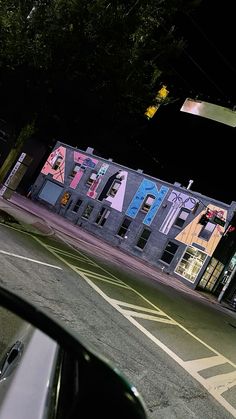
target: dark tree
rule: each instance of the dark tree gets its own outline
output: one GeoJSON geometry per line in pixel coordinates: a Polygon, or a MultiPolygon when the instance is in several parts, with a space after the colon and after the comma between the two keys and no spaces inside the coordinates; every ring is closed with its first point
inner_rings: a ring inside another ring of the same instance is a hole
{"type": "Polygon", "coordinates": [[[39,133],[47,138],[60,135],[61,139],[66,135],[73,140],[85,129],[88,137],[101,136],[106,132],[120,130],[122,125],[126,130],[127,118],[136,118],[143,114],[145,109],[156,94],[161,82],[171,70],[168,62],[182,52],[184,41],[179,35],[175,25],[177,13],[196,6],[201,1],[181,0],[92,0],[88,2],[83,0],[0,0],[0,91],[2,99],[2,116],[13,121],[18,132],[25,126],[33,123],[35,134],[39,133]]]}

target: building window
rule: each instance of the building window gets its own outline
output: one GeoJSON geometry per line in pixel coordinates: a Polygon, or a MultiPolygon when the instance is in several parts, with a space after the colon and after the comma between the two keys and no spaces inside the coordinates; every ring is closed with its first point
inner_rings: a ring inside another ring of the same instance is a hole
{"type": "Polygon", "coordinates": [[[86,183],[86,185],[90,187],[96,179],[97,177],[97,172],[92,172],[86,183]]]}
{"type": "Polygon", "coordinates": [[[108,196],[114,197],[119,189],[119,188],[121,184],[121,182],[117,180],[116,180],[112,183],[111,187],[108,192],[108,196]]]}
{"type": "Polygon", "coordinates": [[[184,224],[186,220],[187,219],[190,212],[189,210],[185,209],[181,209],[180,212],[177,217],[175,221],[174,225],[178,227],[183,227],[184,224]]]}
{"type": "Polygon", "coordinates": [[[200,288],[206,289],[210,291],[213,289],[219,278],[224,268],[224,265],[216,259],[212,258],[205,271],[198,286],[200,288]]]}
{"type": "Polygon", "coordinates": [[[55,161],[52,168],[54,170],[58,170],[60,166],[63,159],[63,158],[62,156],[58,156],[55,161]]]}
{"type": "Polygon", "coordinates": [[[75,204],[72,211],[77,213],[83,201],[80,199],[78,199],[75,204]]]}
{"type": "Polygon", "coordinates": [[[88,204],[84,211],[82,215],[82,218],[89,219],[90,216],[92,212],[93,208],[93,206],[89,204],[88,204]]]}
{"type": "Polygon", "coordinates": [[[96,219],[95,223],[101,226],[103,226],[105,223],[110,213],[110,210],[107,209],[103,207],[100,211],[96,219]]]}
{"type": "Polygon", "coordinates": [[[161,260],[166,263],[169,264],[171,263],[174,256],[178,248],[178,245],[170,241],[167,245],[161,257],[161,260]]]}
{"type": "Polygon", "coordinates": [[[125,218],[117,233],[117,235],[123,238],[126,236],[128,230],[131,223],[131,220],[130,220],[126,218],[125,218]]]}
{"type": "Polygon", "coordinates": [[[175,272],[191,282],[194,283],[200,270],[202,267],[207,256],[207,255],[198,249],[190,246],[188,246],[182,258],[177,266],[175,270],[175,272]]]}
{"type": "Polygon", "coordinates": [[[74,178],[81,168],[82,169],[84,170],[84,168],[82,168],[80,164],[75,164],[69,176],[70,178],[74,178]]]}
{"type": "Polygon", "coordinates": [[[151,231],[147,229],[144,229],[141,234],[136,245],[138,248],[143,249],[144,249],[145,246],[148,240],[151,233],[151,231]]]}
{"type": "Polygon", "coordinates": [[[141,211],[147,213],[148,213],[148,212],[152,205],[155,199],[155,197],[151,195],[148,195],[145,200],[141,208],[141,211]]]}
{"type": "Polygon", "coordinates": [[[204,225],[200,232],[198,236],[198,237],[203,239],[208,242],[216,226],[214,223],[208,222],[207,222],[205,226],[204,225]]]}

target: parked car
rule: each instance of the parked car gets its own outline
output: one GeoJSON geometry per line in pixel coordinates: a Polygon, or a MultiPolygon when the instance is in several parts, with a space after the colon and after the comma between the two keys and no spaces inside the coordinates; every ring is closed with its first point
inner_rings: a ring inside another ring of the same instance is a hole
{"type": "Polygon", "coordinates": [[[31,304],[4,288],[0,288],[0,419],[44,419],[103,418],[142,419],[146,418],[146,407],[136,388],[124,378],[118,370],[80,341],[76,335],[69,331],[61,324],[31,304]]]}

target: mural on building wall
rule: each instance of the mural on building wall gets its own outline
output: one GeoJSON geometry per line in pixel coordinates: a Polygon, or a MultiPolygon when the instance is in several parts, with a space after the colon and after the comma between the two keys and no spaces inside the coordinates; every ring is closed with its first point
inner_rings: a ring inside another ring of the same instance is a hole
{"type": "Polygon", "coordinates": [[[41,171],[41,173],[46,175],[51,174],[52,174],[53,179],[59,182],[64,183],[65,170],[65,166],[66,148],[62,146],[60,146],[51,153],[48,158],[41,171]]]}
{"type": "Polygon", "coordinates": [[[175,238],[177,240],[188,245],[196,245],[203,249],[208,255],[212,255],[222,236],[225,230],[223,226],[213,223],[209,217],[209,222],[204,225],[200,223],[202,218],[209,210],[209,214],[216,215],[223,220],[227,220],[227,210],[215,206],[210,203],[206,208],[185,227],[175,238]],[[201,233],[205,227],[207,235],[204,237],[201,233]]]}
{"type": "Polygon", "coordinates": [[[128,173],[127,171],[119,170],[119,171],[116,178],[114,179],[118,179],[120,181],[120,185],[114,196],[109,196],[105,198],[105,199],[111,203],[111,208],[113,208],[121,212],[122,212],[123,208],[123,204],[125,195],[128,173]]]}
{"type": "Polygon", "coordinates": [[[193,210],[196,205],[199,201],[191,196],[187,194],[173,190],[168,198],[168,202],[172,202],[171,209],[170,207],[169,211],[160,228],[160,232],[167,235],[169,232],[177,217],[180,212],[181,209],[184,208],[188,209],[189,211],[193,210]]]}
{"type": "Polygon", "coordinates": [[[135,218],[140,210],[146,198],[149,196],[155,197],[154,198],[153,202],[148,211],[143,221],[144,225],[150,225],[152,222],[156,214],[166,195],[169,189],[169,188],[165,186],[161,186],[161,190],[158,190],[156,183],[147,179],[143,179],[143,180],[133,198],[126,212],[126,215],[132,218],[135,218]]]}
{"type": "Polygon", "coordinates": [[[94,168],[98,162],[98,160],[93,158],[89,157],[88,156],[76,151],[74,151],[74,162],[80,166],[79,169],[74,177],[71,182],[70,185],[71,188],[75,189],[79,183],[83,175],[85,170],[87,167],[92,168],[94,168]]]}
{"type": "Polygon", "coordinates": [[[91,185],[87,193],[87,197],[88,196],[91,198],[96,199],[97,195],[97,189],[103,177],[108,169],[109,165],[105,163],[103,163],[97,174],[95,179],[91,185]]]}
{"type": "Polygon", "coordinates": [[[119,180],[120,170],[119,170],[109,177],[100,194],[98,198],[99,201],[103,201],[102,200],[107,198],[110,192],[112,186],[116,180],[119,180]]]}

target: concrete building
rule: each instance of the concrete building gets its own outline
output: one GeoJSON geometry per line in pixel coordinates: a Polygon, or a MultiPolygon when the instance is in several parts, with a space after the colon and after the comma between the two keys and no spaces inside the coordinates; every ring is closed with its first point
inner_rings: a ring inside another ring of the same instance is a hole
{"type": "MultiPolygon", "coordinates": [[[[57,142],[54,149],[43,166],[41,172],[33,186],[32,197],[75,224],[75,228],[83,228],[114,246],[118,246],[124,251],[141,259],[147,263],[174,275],[181,281],[193,288],[197,287],[227,229],[236,209],[236,201],[229,205],[191,190],[192,180],[186,188],[177,183],[172,184],[145,174],[140,170],[135,170],[125,167],[114,162],[94,155],[93,149],[89,148],[85,151],[57,142]]],[[[221,264],[217,273],[216,282],[221,280],[225,265],[221,264]]]]}

